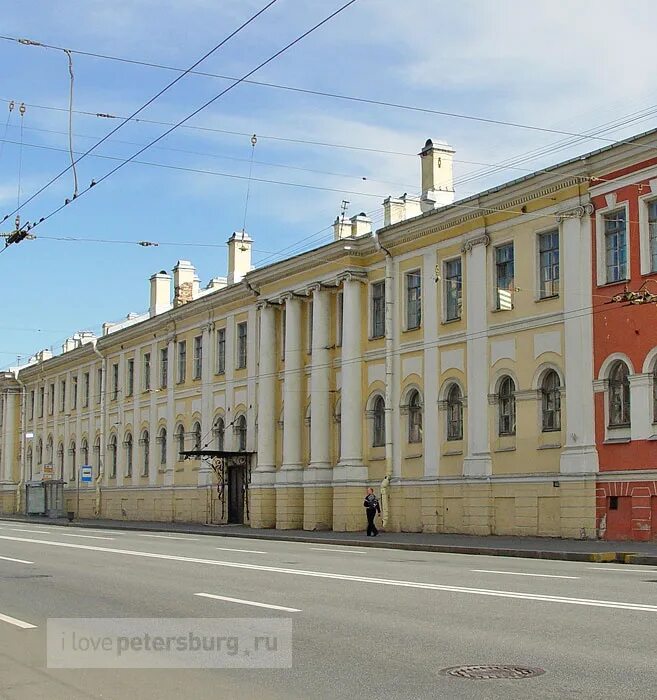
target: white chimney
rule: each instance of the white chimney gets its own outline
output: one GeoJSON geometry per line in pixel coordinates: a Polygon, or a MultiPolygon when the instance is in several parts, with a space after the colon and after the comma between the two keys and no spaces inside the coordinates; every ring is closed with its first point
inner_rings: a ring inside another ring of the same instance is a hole
{"type": "Polygon", "coordinates": [[[216,277],[211,279],[208,283],[205,288],[207,290],[216,290],[224,288],[227,286],[227,281],[225,277],[216,277]]]}
{"type": "Polygon", "coordinates": [[[149,312],[151,318],[169,309],[171,305],[171,276],[164,270],[160,271],[150,277],[150,305],[149,312]]]}
{"type": "Polygon", "coordinates": [[[431,139],[428,139],[420,154],[421,160],[422,185],[421,208],[423,213],[450,204],[454,201],[453,176],[453,157],[455,150],[449,145],[442,143],[434,145],[431,139]]]}
{"type": "Polygon", "coordinates": [[[357,237],[371,234],[372,230],[372,221],[363,211],[359,214],[350,218],[351,226],[351,233],[352,237],[357,237]]]}
{"type": "Polygon", "coordinates": [[[335,220],[333,225],[334,235],[334,240],[339,240],[345,238],[350,238],[352,235],[352,228],[350,220],[346,220],[342,217],[338,216],[335,220]]]}
{"type": "Polygon", "coordinates": [[[191,262],[186,260],[179,260],[173,269],[174,291],[173,307],[178,307],[193,300],[194,281],[195,275],[195,269],[191,262]]]}
{"type": "Polygon", "coordinates": [[[228,248],[228,265],[227,284],[230,285],[240,282],[248,272],[252,269],[251,262],[252,239],[245,232],[235,232],[227,242],[228,248]]]}
{"type": "Polygon", "coordinates": [[[383,201],[384,213],[384,227],[386,227],[400,222],[405,219],[405,211],[404,202],[398,198],[388,197],[383,201]]]}

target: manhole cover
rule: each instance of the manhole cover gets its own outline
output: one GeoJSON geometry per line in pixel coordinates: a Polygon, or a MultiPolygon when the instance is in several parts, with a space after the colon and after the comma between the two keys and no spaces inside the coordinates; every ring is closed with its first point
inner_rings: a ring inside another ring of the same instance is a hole
{"type": "Polygon", "coordinates": [[[467,666],[460,666],[442,669],[441,673],[452,677],[481,680],[494,679],[521,679],[534,677],[545,673],[544,669],[510,665],[471,665],[467,666]]]}

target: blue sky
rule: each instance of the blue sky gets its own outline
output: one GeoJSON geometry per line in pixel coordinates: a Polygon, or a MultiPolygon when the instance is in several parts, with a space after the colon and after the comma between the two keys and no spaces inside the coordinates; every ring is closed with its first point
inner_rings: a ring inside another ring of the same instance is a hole
{"type": "MultiPolygon", "coordinates": [[[[621,138],[657,126],[657,92],[652,75],[656,6],[649,0],[624,5],[606,0],[580,0],[576,3],[502,0],[404,0],[361,0],[256,75],[253,79],[581,133],[629,117],[633,122],[605,133],[606,138],[621,138]]],[[[447,141],[456,148],[456,191],[459,198],[607,143],[593,139],[573,141],[557,135],[350,102],[251,85],[239,85],[189,124],[246,135],[180,128],[140,158],[152,163],[248,176],[251,147],[248,134],[258,134],[252,177],[308,185],[326,190],[252,182],[246,228],[254,240],[255,263],[331,240],[328,227],[339,212],[342,199],[350,200],[349,213],[380,212],[383,197],[419,190],[419,163],[415,155],[428,137],[447,141]],[[557,144],[551,151],[496,172],[472,162],[493,164],[557,144]],[[401,155],[288,142],[280,138],[313,141],[409,154],[401,155]]],[[[203,283],[225,273],[226,239],[243,224],[247,181],[148,165],[130,164],[37,229],[41,239],[10,247],[0,258],[0,368],[50,345],[58,351],[63,339],[77,330],[99,330],[101,324],[148,308],[148,276],[185,258],[194,262],[203,283]],[[56,241],[56,237],[121,241],[156,240],[160,247],[142,248],[131,244],[56,241]]],[[[261,6],[262,0],[93,0],[28,0],[3,6],[1,34],[82,50],[182,67],[190,65],[261,6]]],[[[67,113],[43,107],[67,107],[68,69],[64,53],[0,40],[0,187],[0,217],[16,208],[21,133],[16,109],[5,132],[8,99],[30,104],[23,119],[21,185],[23,201],[67,165],[67,113]]],[[[242,75],[342,4],[341,0],[281,0],[198,69],[224,75],[242,75]]],[[[172,72],[75,55],[75,110],[128,115],[175,77],[172,72]]],[[[176,122],[228,85],[224,80],[188,75],[140,116],[155,121],[176,122]]],[[[96,151],[98,155],[126,158],[167,128],[142,122],[127,124],[96,151]]],[[[70,172],[21,211],[24,221],[43,217],[72,194],[70,172]]],[[[74,114],[74,150],[83,151],[117,125],[117,121],[74,114]]],[[[117,161],[90,156],[77,166],[81,187],[103,176],[117,161]]]]}

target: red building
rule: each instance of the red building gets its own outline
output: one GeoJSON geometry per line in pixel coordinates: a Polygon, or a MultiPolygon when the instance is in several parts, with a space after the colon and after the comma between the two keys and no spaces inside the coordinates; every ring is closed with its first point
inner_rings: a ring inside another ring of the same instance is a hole
{"type": "Polygon", "coordinates": [[[629,304],[625,301],[612,301],[613,296],[643,289],[657,295],[657,148],[637,144],[634,148],[621,148],[616,168],[592,178],[590,192],[594,211],[592,215],[593,333],[596,444],[599,458],[599,471],[596,496],[597,525],[600,537],[607,539],[649,540],[657,538],[657,305],[653,303],[629,304]],[[634,164],[626,165],[633,156],[634,164]]]}

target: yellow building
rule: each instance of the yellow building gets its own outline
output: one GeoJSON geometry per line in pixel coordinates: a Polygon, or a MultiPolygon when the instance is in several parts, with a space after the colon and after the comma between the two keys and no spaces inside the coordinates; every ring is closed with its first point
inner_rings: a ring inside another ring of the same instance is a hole
{"type": "Polygon", "coordinates": [[[455,202],[452,184],[453,148],[427,141],[421,153],[422,195],[384,201],[384,227],[375,233],[366,215],[336,221],[333,243],[259,269],[251,269],[251,238],[236,233],[228,242],[228,276],[201,290],[192,264],[179,260],[171,277],[164,271],[152,276],[150,313],[105,328],[100,338],[77,333],[55,358],[40,352],[25,366],[2,375],[2,512],[25,509],[25,485],[51,475],[64,479],[67,509],[76,510],[78,466],[92,465],[94,482],[80,485],[81,517],[209,522],[246,521],[255,527],[354,530],[364,528],[363,497],[367,485],[381,493],[385,524],[389,530],[594,537],[597,460],[593,423],[589,173],[603,169],[608,149],[455,202]],[[230,453],[217,472],[204,460],[181,460],[179,452],[202,447],[230,453]]]}

